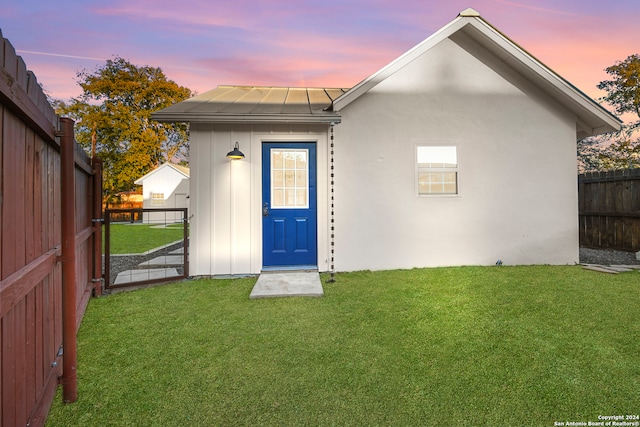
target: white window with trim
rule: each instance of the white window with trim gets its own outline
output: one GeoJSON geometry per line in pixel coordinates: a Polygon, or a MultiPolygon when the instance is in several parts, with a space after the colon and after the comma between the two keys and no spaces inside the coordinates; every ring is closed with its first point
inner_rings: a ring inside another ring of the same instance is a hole
{"type": "Polygon", "coordinates": [[[151,193],[151,205],[154,206],[164,206],[165,202],[164,193],[151,193]]]}
{"type": "Polygon", "coordinates": [[[457,146],[444,146],[418,145],[416,154],[417,164],[416,170],[417,192],[419,196],[440,195],[458,195],[458,171],[457,146]]]}

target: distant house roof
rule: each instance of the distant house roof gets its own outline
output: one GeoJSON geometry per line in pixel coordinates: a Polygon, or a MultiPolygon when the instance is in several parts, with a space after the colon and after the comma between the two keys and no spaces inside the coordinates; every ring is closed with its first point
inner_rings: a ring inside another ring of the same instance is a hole
{"type": "Polygon", "coordinates": [[[337,123],[341,120],[339,115],[330,110],[333,101],[348,90],[339,88],[298,88],[276,87],[238,86],[218,86],[217,88],[153,113],[153,118],[158,121],[211,122],[226,123],[249,122],[264,122],[337,123]]]}
{"type": "Polygon", "coordinates": [[[182,175],[186,178],[190,178],[190,168],[186,167],[168,162],[167,162],[151,171],[135,181],[134,184],[139,185],[143,185],[144,180],[151,176],[155,174],[159,171],[165,168],[170,168],[176,171],[182,175]]]}

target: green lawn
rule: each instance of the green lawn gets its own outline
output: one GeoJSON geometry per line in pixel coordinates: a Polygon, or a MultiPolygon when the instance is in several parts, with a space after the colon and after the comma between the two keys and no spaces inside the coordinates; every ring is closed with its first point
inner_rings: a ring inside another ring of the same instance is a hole
{"type": "Polygon", "coordinates": [[[255,279],[195,280],[91,300],[79,333],[79,401],[64,406],[58,393],[46,426],[300,426],[553,426],[555,422],[596,422],[600,416],[640,413],[640,272],[609,275],[571,267],[534,266],[530,267],[465,267],[337,274],[337,283],[324,283],[325,297],[248,300],[255,279]]]}
{"type": "MultiPolygon", "coordinates": [[[[183,238],[183,223],[170,224],[165,227],[151,224],[133,223],[117,223],[110,225],[111,241],[110,239],[111,254],[118,254],[141,253],[174,242],[183,238]]],[[[105,227],[103,227],[103,250],[106,243],[104,236],[105,227]]]]}

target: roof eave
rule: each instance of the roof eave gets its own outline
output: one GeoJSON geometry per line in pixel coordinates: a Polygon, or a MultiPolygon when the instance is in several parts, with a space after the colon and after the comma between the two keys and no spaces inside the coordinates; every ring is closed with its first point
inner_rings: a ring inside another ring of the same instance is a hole
{"type": "Polygon", "coordinates": [[[165,164],[166,164],[172,169],[177,172],[181,175],[186,178],[190,178],[190,174],[181,169],[174,164],[170,162],[166,162],[165,164]]]}
{"type": "Polygon", "coordinates": [[[161,165],[155,168],[133,182],[136,185],[143,185],[143,181],[147,179],[149,176],[153,175],[163,168],[168,167],[182,175],[187,178],[189,178],[188,174],[176,167],[176,165],[170,162],[166,162],[161,165]]]}
{"type": "Polygon", "coordinates": [[[207,114],[158,112],[152,114],[152,119],[161,122],[166,122],[213,123],[225,124],[244,123],[286,123],[309,124],[337,124],[341,122],[341,118],[340,114],[324,114],[320,115],[298,114],[253,114],[249,115],[243,114],[207,114]]]}
{"type": "Polygon", "coordinates": [[[607,121],[609,122],[601,122],[594,126],[586,123],[578,119],[576,129],[576,135],[577,139],[581,139],[598,135],[607,134],[620,131],[623,123],[619,121],[615,122],[607,121]]]}

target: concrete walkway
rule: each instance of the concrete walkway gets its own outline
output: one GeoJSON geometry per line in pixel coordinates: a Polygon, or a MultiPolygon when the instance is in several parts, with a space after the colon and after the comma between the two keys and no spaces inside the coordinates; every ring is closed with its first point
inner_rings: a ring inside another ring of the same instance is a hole
{"type": "Polygon", "coordinates": [[[282,272],[263,272],[259,277],[250,295],[250,299],[277,297],[302,296],[320,297],[323,296],[323,290],[318,271],[284,271],[282,272]]]}
{"type": "Polygon", "coordinates": [[[178,277],[179,275],[175,268],[153,268],[149,269],[127,270],[119,273],[113,285],[120,285],[128,283],[167,278],[172,277],[178,277]]]}
{"type": "Polygon", "coordinates": [[[184,262],[184,257],[179,255],[163,255],[139,264],[140,267],[149,268],[169,268],[177,266],[182,266],[184,262]]]}
{"type": "MultiPolygon", "coordinates": [[[[178,269],[184,265],[184,246],[173,251],[168,255],[159,256],[147,261],[140,263],[136,269],[123,271],[118,274],[113,285],[122,285],[142,281],[161,279],[172,277],[179,277],[178,269]]],[[[162,249],[167,245],[144,253],[149,254],[162,249]]]]}

